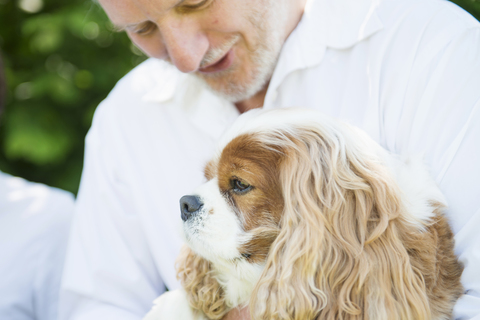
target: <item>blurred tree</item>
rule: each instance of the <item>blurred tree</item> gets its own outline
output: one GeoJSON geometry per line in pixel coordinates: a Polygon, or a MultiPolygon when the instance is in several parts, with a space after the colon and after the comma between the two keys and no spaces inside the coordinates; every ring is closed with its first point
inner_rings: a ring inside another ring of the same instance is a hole
{"type": "MultiPolygon", "coordinates": [[[[103,12],[93,0],[72,0],[67,2],[60,0],[0,0],[0,46],[3,50],[8,87],[6,109],[0,121],[0,170],[77,193],[83,161],[84,137],[90,125],[95,108],[121,77],[146,58],[130,42],[124,34],[115,33],[103,12]]],[[[480,0],[452,0],[474,15],[480,21],[480,0]]]]}
{"type": "Polygon", "coordinates": [[[95,108],[120,78],[136,65],[145,59],[138,49],[133,48],[125,34],[115,33],[102,10],[95,2],[82,0],[63,1],[59,0],[0,0],[0,46],[2,50],[8,87],[6,109],[0,120],[0,170],[35,181],[77,192],[83,161],[84,137],[90,125],[95,108]]]}

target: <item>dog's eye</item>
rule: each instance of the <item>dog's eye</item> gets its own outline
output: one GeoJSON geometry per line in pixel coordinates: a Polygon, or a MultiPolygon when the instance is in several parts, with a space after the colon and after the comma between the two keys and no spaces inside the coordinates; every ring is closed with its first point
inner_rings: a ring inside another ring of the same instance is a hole
{"type": "Polygon", "coordinates": [[[249,184],[242,181],[238,179],[232,179],[232,187],[234,192],[238,193],[242,193],[246,192],[251,189],[252,186],[249,184]]]}

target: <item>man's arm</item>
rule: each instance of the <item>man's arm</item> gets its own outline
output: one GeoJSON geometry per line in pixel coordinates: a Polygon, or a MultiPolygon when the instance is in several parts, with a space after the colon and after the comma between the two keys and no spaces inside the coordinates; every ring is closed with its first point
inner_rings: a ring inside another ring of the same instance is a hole
{"type": "MultiPolygon", "coordinates": [[[[437,33],[417,51],[410,73],[410,82],[406,92],[400,120],[392,120],[392,123],[397,123],[395,145],[390,148],[404,155],[423,153],[439,186],[447,199],[448,207],[447,214],[455,235],[455,251],[465,268],[461,279],[467,293],[457,302],[454,311],[455,319],[480,319],[480,231],[480,66],[480,25],[465,13],[458,10],[457,20],[452,19],[451,25],[435,25],[423,32],[433,32],[434,28],[442,27],[448,29],[437,33]],[[443,36],[447,30],[451,32],[449,37],[443,36]]],[[[386,131],[390,122],[386,121],[386,131]]],[[[448,2],[445,6],[454,6],[448,2]]]]}
{"type": "MultiPolygon", "coordinates": [[[[457,143],[451,146],[456,149],[443,176],[440,177],[440,186],[448,199],[450,219],[453,223],[455,234],[455,249],[459,259],[463,264],[465,268],[462,275],[462,282],[465,288],[465,294],[457,303],[454,310],[456,319],[480,319],[480,210],[480,98],[470,116],[469,120],[458,137],[457,143]]],[[[478,89],[480,92],[480,81],[478,89]]]]}
{"type": "Polygon", "coordinates": [[[94,123],[87,137],[84,170],[76,207],[63,278],[60,304],[60,319],[83,319],[94,320],[98,319],[135,320],[141,319],[151,307],[151,303],[164,289],[164,285],[153,262],[140,220],[133,208],[129,185],[124,181],[117,165],[120,155],[116,154],[111,145],[117,143],[119,139],[112,139],[112,135],[122,136],[122,132],[106,119],[105,109],[109,106],[100,106],[95,116],[94,123]]]}
{"type": "Polygon", "coordinates": [[[48,188],[48,196],[42,199],[44,203],[41,214],[43,219],[35,221],[37,230],[39,230],[39,236],[30,240],[31,244],[38,245],[38,256],[35,262],[35,276],[32,284],[33,290],[34,311],[36,320],[46,320],[57,319],[58,315],[59,291],[72,217],[73,217],[74,200],[71,194],[56,189],[48,188]]]}

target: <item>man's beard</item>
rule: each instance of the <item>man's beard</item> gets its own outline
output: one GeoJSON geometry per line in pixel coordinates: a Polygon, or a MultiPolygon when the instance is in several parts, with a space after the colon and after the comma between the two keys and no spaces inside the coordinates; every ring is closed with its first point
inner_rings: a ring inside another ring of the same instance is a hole
{"type": "MultiPolygon", "coordinates": [[[[246,100],[252,97],[266,87],[272,76],[284,41],[283,36],[282,29],[286,15],[283,6],[279,4],[273,4],[273,1],[266,1],[265,10],[263,13],[255,12],[249,20],[253,25],[258,26],[257,41],[258,45],[249,52],[249,64],[245,66],[240,65],[236,60],[230,68],[226,70],[208,74],[196,73],[196,76],[204,81],[211,90],[218,95],[234,103],[246,100]],[[249,69],[242,69],[249,66],[249,69]]],[[[219,58],[218,54],[224,54],[236,43],[240,40],[240,36],[236,35],[226,41],[226,43],[219,48],[212,49],[207,53],[202,61],[201,65],[205,66],[219,58]]]]}

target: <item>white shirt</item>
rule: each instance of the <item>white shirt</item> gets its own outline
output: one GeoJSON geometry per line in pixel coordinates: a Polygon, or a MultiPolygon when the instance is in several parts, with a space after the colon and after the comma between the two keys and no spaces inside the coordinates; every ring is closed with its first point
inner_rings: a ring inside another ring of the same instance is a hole
{"type": "MultiPolygon", "coordinates": [[[[424,154],[433,174],[449,203],[448,215],[456,237],[456,252],[465,266],[462,280],[468,292],[455,306],[456,319],[480,319],[480,25],[476,20],[452,3],[439,0],[385,0],[376,5],[373,0],[313,0],[308,3],[302,20],[286,41],[266,95],[264,109],[297,106],[314,108],[360,127],[385,148],[397,154],[424,154]]],[[[213,95],[190,75],[182,74],[161,61],[148,60],[122,79],[96,112],[92,127],[86,139],[86,158],[63,285],[64,295],[70,301],[64,305],[63,319],[114,319],[121,320],[140,319],[151,308],[151,301],[167,287],[174,289],[180,287],[175,277],[174,262],[182,243],[178,227],[180,220],[179,199],[204,181],[202,171],[219,136],[239,114],[233,105],[213,95]]]]}
{"type": "Polygon", "coordinates": [[[66,192],[23,180],[0,172],[0,320],[57,320],[58,301],[61,277],[64,261],[68,236],[73,209],[73,197],[66,192]]]}

